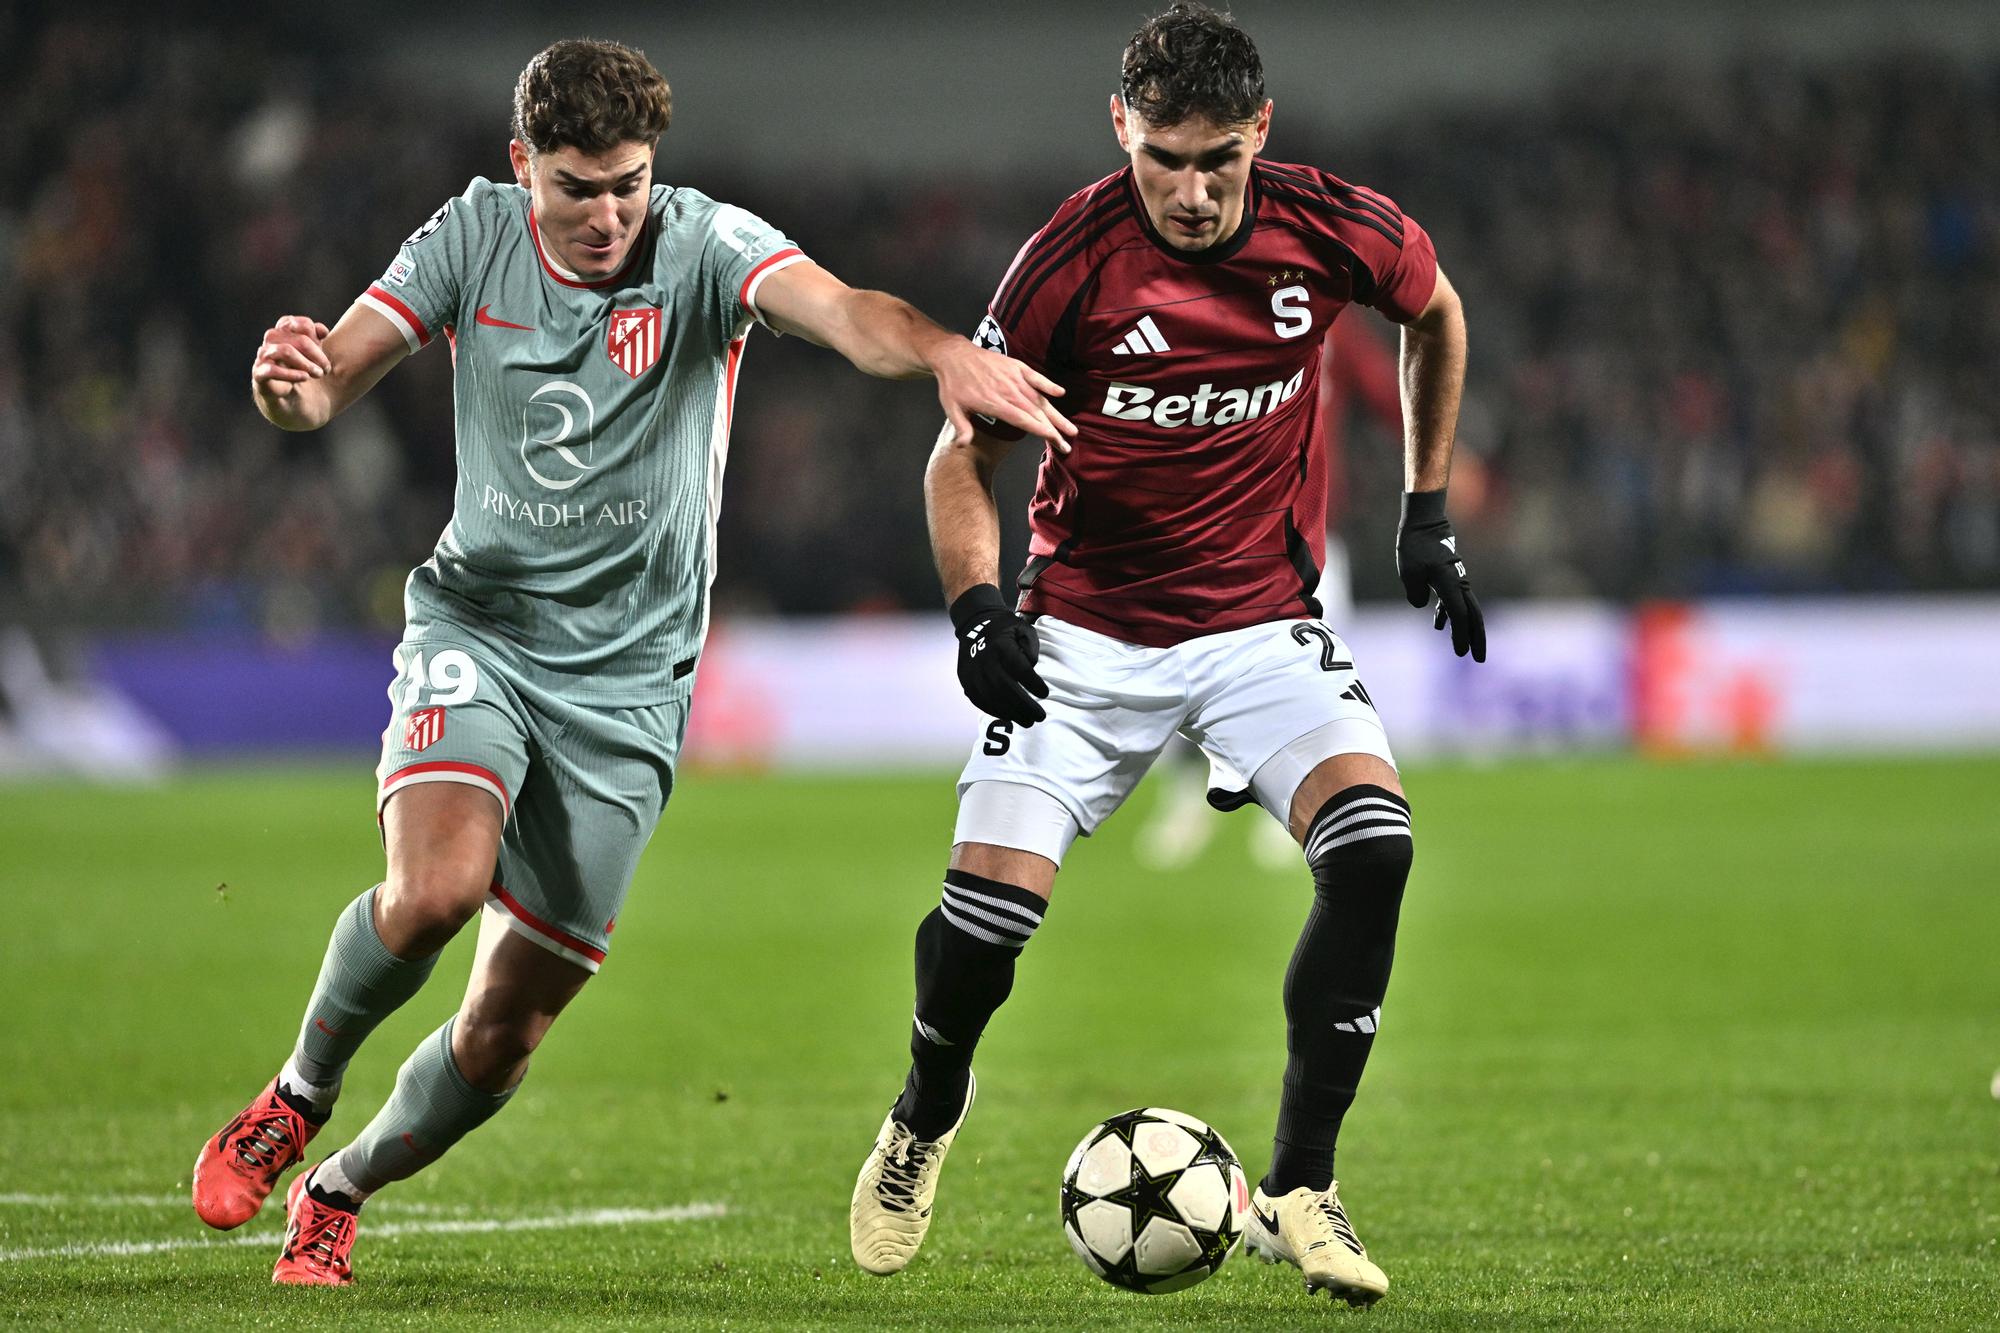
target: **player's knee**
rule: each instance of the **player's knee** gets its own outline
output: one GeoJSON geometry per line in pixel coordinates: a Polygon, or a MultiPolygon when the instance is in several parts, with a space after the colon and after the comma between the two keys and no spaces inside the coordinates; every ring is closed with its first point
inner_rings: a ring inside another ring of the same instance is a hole
{"type": "Polygon", "coordinates": [[[1355,784],[1335,793],[1311,819],[1304,841],[1305,857],[1313,873],[1316,891],[1323,897],[1352,901],[1357,895],[1386,896],[1399,900],[1414,855],[1409,803],[1395,792],[1373,784],[1355,784]]]}
{"type": "Polygon", "coordinates": [[[491,871],[435,857],[411,866],[395,866],[377,896],[377,924],[385,943],[394,950],[399,939],[441,948],[480,908],[491,886],[491,871]]]}
{"type": "Polygon", "coordinates": [[[475,1006],[470,1011],[462,1012],[454,1024],[453,1056],[461,1074],[471,1085],[484,1091],[502,1091],[518,1082],[547,1025],[529,1022],[511,1021],[503,1016],[484,1014],[475,1006]]]}

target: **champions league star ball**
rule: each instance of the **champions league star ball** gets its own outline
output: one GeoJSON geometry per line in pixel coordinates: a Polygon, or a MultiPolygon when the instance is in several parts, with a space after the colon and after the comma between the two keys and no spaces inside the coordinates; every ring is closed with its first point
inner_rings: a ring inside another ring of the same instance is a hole
{"type": "Polygon", "coordinates": [[[1089,1130],[1070,1157],[1062,1179],[1060,1210],[1065,1234],[1080,1259],[1101,1279],[1132,1291],[1158,1294],[1191,1287],[1217,1272],[1239,1240],[1249,1205],[1249,1186],[1237,1156],[1218,1132],[1194,1117],[1169,1109],[1143,1108],[1115,1115],[1089,1130]]]}

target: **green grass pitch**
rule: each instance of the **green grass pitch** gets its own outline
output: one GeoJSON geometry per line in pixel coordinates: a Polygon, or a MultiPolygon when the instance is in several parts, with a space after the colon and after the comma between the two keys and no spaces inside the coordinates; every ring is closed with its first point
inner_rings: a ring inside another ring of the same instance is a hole
{"type": "MultiPolygon", "coordinates": [[[[890,1281],[860,1275],[846,1254],[845,1211],[853,1175],[904,1069],[914,923],[935,900],[952,810],[947,778],[812,780],[689,774],[643,867],[605,970],[557,1026],[515,1103],[441,1164],[371,1204],[356,1252],[359,1284],[343,1293],[273,1289],[270,1240],[218,1244],[184,1205],[196,1148],[283,1060],[336,910],[380,873],[367,766],[199,773],[155,790],[0,789],[0,1320],[129,1326],[408,1326],[1286,1327],[1367,1319],[1369,1328],[1965,1327],[2000,1323],[2000,951],[2000,761],[1662,765],[1606,760],[1412,770],[1418,853],[1381,1042],[1340,1150],[1344,1197],[1394,1286],[1373,1313],[1307,1302],[1292,1272],[1238,1259],[1194,1291],[1146,1299],[1099,1284],[1069,1255],[1053,1212],[1065,1154],[1095,1119],[1136,1104],[1169,1104],[1213,1121],[1261,1172],[1284,1050],[1278,984],[1310,891],[1305,873],[1252,870],[1238,813],[1197,866],[1155,877],[1133,863],[1134,809],[1077,850],[979,1059],[983,1094],[946,1170],[931,1240],[912,1270],[890,1281]]],[[[406,1052],[456,1004],[470,938],[359,1057],[323,1146],[337,1146],[374,1112],[406,1052]]],[[[279,1223],[274,1207],[245,1231],[268,1239],[279,1223]]]]}

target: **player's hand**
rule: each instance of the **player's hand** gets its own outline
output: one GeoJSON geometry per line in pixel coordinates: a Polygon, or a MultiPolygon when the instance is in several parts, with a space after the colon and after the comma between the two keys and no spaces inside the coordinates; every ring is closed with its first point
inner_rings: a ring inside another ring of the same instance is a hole
{"type": "Polygon", "coordinates": [[[1441,630],[1450,625],[1454,653],[1463,658],[1469,651],[1476,662],[1486,661],[1486,638],[1482,612],[1473,594],[1467,570],[1457,551],[1457,540],[1445,512],[1445,490],[1404,493],[1397,539],[1396,563],[1409,604],[1422,609],[1436,593],[1434,628],[1441,630]]]}
{"type": "Polygon", "coordinates": [[[951,606],[950,613],[958,643],[958,676],[967,698],[984,713],[1026,727],[1046,718],[1046,711],[1037,700],[1048,697],[1050,690],[1034,668],[1039,656],[1039,641],[1032,624],[1011,608],[996,585],[980,584],[964,592],[951,606]]]}
{"type": "Polygon", "coordinates": [[[265,333],[253,363],[252,374],[253,391],[261,398],[280,399],[291,396],[295,386],[331,372],[332,364],[322,342],[329,334],[328,326],[304,316],[289,315],[282,317],[265,333]]]}
{"type": "Polygon", "coordinates": [[[1069,453],[1068,437],[1076,435],[1078,429],[1048,400],[1065,392],[1060,385],[1018,360],[981,348],[964,338],[956,338],[947,350],[933,359],[932,367],[938,381],[939,397],[954,433],[953,443],[963,445],[971,441],[974,429],[971,415],[977,413],[1048,441],[1059,453],[1069,453]]]}

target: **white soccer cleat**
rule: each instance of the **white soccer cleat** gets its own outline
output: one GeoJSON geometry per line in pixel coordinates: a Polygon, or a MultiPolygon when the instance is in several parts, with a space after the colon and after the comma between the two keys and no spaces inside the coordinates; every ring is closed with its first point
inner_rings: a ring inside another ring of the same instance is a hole
{"type": "Polygon", "coordinates": [[[904,1270],[921,1245],[932,1220],[932,1207],[942,1163],[971,1106],[976,1090],[976,1079],[969,1082],[965,1104],[953,1126],[933,1142],[918,1140],[890,1111],[858,1176],[850,1209],[850,1246],[857,1265],[871,1274],[890,1275],[904,1270]]]}
{"type": "Polygon", "coordinates": [[[1381,1268],[1369,1260],[1338,1199],[1337,1182],[1321,1194],[1303,1186],[1273,1200],[1260,1186],[1254,1193],[1244,1232],[1246,1248],[1267,1264],[1283,1261],[1302,1269],[1308,1294],[1322,1289],[1356,1307],[1369,1307],[1386,1293],[1390,1282],[1381,1268]]]}

